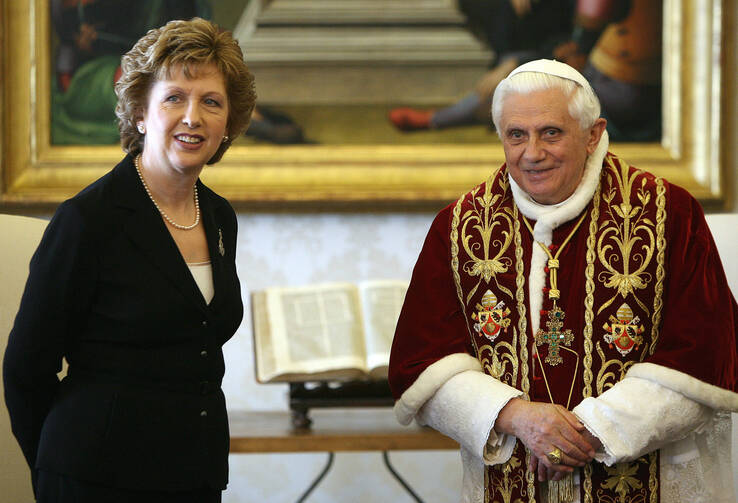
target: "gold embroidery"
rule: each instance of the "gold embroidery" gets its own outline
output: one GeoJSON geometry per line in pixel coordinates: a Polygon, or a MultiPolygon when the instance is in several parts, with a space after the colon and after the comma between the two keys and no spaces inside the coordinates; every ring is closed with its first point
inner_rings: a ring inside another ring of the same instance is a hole
{"type": "Polygon", "coordinates": [[[631,463],[619,463],[611,467],[603,466],[610,477],[602,484],[602,488],[617,493],[618,497],[617,500],[611,496],[606,494],[605,495],[601,488],[598,492],[598,502],[605,503],[645,503],[646,490],[636,476],[639,462],[644,462],[645,458],[640,458],[639,460],[631,463]]]}
{"type": "Polygon", "coordinates": [[[659,489],[658,466],[658,456],[656,451],[649,453],[649,481],[650,499],[650,503],[658,503],[659,498],[658,495],[659,489]]]}
{"type": "Polygon", "coordinates": [[[523,486],[523,478],[521,474],[516,474],[511,477],[511,473],[521,466],[521,462],[518,457],[512,456],[509,461],[500,468],[495,470],[491,474],[491,481],[494,485],[495,489],[495,494],[499,493],[502,497],[502,501],[494,499],[492,503],[522,503],[521,499],[519,498],[512,502],[512,493],[515,488],[519,488],[524,495],[525,493],[523,486]]]}
{"type": "Polygon", "coordinates": [[[521,381],[520,385],[526,399],[529,399],[528,355],[527,338],[527,312],[525,302],[525,280],[523,258],[522,238],[520,232],[520,223],[517,205],[513,205],[514,236],[515,252],[516,280],[516,298],[518,314],[518,331],[520,339],[520,355],[521,381]]]}
{"type": "Polygon", "coordinates": [[[641,334],[645,331],[643,325],[638,325],[640,318],[634,315],[633,311],[627,303],[623,303],[618,309],[615,316],[610,315],[609,320],[602,326],[605,331],[604,340],[608,343],[610,348],[615,349],[625,358],[633,349],[638,349],[643,343],[643,338],[641,334]]]}
{"type": "Polygon", "coordinates": [[[595,247],[599,216],[599,212],[601,183],[595,192],[593,200],[593,205],[590,218],[589,233],[587,240],[586,262],[585,275],[585,323],[583,336],[584,336],[583,344],[585,352],[583,360],[583,379],[584,383],[583,392],[583,399],[592,396],[592,383],[593,379],[592,366],[592,359],[593,343],[592,339],[594,315],[593,311],[595,286],[593,276],[594,278],[595,247]]]}
{"type": "MultiPolygon", "coordinates": [[[[530,388],[529,377],[528,352],[527,339],[527,311],[525,303],[525,280],[522,241],[520,230],[520,220],[517,205],[513,204],[514,237],[515,251],[516,281],[516,297],[518,313],[518,326],[520,337],[520,356],[521,380],[520,387],[524,394],[524,399],[530,400],[529,392],[530,388]]],[[[528,469],[531,453],[526,446],[526,467],[525,472],[526,476],[528,499],[528,503],[535,503],[536,499],[536,474],[528,469]]]]}
{"type": "MultiPolygon", "coordinates": [[[[517,206],[513,204],[512,214],[513,226],[513,242],[515,246],[516,289],[515,297],[518,314],[518,320],[517,331],[512,332],[515,338],[519,335],[519,343],[520,365],[515,358],[517,354],[516,352],[503,356],[508,357],[515,376],[519,368],[521,374],[520,387],[524,394],[524,399],[529,399],[530,384],[528,374],[527,323],[527,312],[525,304],[525,280],[522,241],[520,230],[520,223],[517,206]]],[[[530,472],[527,468],[531,454],[526,447],[526,460],[525,479],[527,490],[521,487],[521,492],[523,496],[527,495],[529,503],[536,503],[535,473],[530,472]]],[[[490,501],[488,477],[493,468],[486,468],[485,473],[485,503],[490,501]]],[[[514,341],[513,347],[517,346],[514,341]]]]}
{"type": "MultiPolygon", "coordinates": [[[[656,203],[657,207],[656,216],[656,228],[657,238],[656,242],[657,250],[657,260],[656,281],[654,295],[654,308],[652,318],[651,343],[649,349],[651,356],[654,352],[658,340],[662,309],[663,285],[665,274],[665,251],[666,247],[665,232],[665,223],[666,217],[665,204],[666,202],[664,181],[661,177],[656,179],[657,189],[656,203]]],[[[642,354],[641,360],[645,359],[645,347],[643,356],[642,354]]]]}
{"type": "Polygon", "coordinates": [[[507,200],[508,183],[507,177],[501,176],[498,181],[503,194],[492,195],[493,178],[488,179],[482,196],[478,196],[479,186],[472,191],[470,199],[473,208],[466,211],[461,218],[461,243],[470,259],[462,265],[463,270],[472,277],[479,276],[479,283],[469,291],[466,300],[467,305],[483,279],[487,284],[494,278],[498,288],[512,299],[513,295],[508,289],[500,285],[495,278],[496,274],[506,272],[512,264],[512,260],[504,255],[509,247],[512,240],[512,222],[509,209],[503,209],[503,203],[507,200]],[[492,241],[492,231],[499,225],[503,225],[503,230],[498,231],[504,238],[492,241]],[[470,243],[474,235],[475,230],[482,242],[470,243]],[[476,256],[481,252],[481,257],[476,256]],[[494,257],[490,256],[495,253],[494,257]]]}
{"type": "MultiPolygon", "coordinates": [[[[599,186],[593,197],[586,253],[583,343],[584,361],[582,398],[600,395],[621,379],[634,362],[623,362],[617,359],[607,360],[602,343],[593,342],[595,321],[604,309],[594,310],[594,299],[597,288],[595,280],[615,293],[607,304],[611,305],[619,297],[640,293],[645,302],[646,296],[641,291],[655,289],[657,293],[652,305],[645,309],[639,299],[635,300],[655,325],[652,342],[658,334],[658,324],[662,316],[661,295],[664,279],[664,253],[665,191],[662,180],[656,179],[656,195],[646,188],[646,179],[627,172],[627,165],[619,163],[623,173],[616,172],[619,161],[608,159],[607,181],[599,186]],[[632,195],[641,205],[612,204],[619,193],[627,203],[632,195]],[[595,373],[593,357],[596,351],[600,360],[595,373]],[[623,259],[627,254],[630,265],[626,266],[623,259]],[[604,213],[600,222],[601,208],[604,213]]],[[[490,272],[488,282],[497,284],[496,272],[484,266],[483,262],[497,260],[505,269],[499,273],[509,273],[515,261],[515,299],[519,321],[513,325],[512,341],[482,345],[478,355],[485,371],[503,381],[519,382],[519,387],[529,398],[527,331],[527,318],[525,302],[525,265],[517,207],[510,203],[508,192],[496,195],[500,187],[507,189],[507,179],[500,178],[495,191],[476,189],[457,202],[452,223],[452,263],[458,296],[465,313],[482,284],[485,272],[490,272]],[[471,292],[461,288],[460,272],[471,275],[471,292]],[[460,264],[459,250],[463,248],[468,255],[468,261],[460,264]],[[492,248],[482,251],[483,242],[492,248]],[[508,253],[514,242],[514,255],[508,253]],[[485,239],[485,221],[488,233],[485,239]]],[[[658,476],[657,463],[650,466],[649,482],[638,480],[637,469],[634,474],[612,472],[603,484],[593,487],[594,468],[589,464],[582,471],[582,503],[618,503],[623,501],[623,488],[627,489],[627,502],[657,503],[658,476]],[[627,484],[631,478],[643,486],[637,489],[627,484]],[[612,487],[605,487],[608,480],[612,487]]],[[[499,470],[485,469],[485,501],[508,502],[518,490],[523,500],[532,503],[536,501],[535,474],[521,468],[509,469],[508,484],[512,488],[511,477],[518,476],[519,484],[506,498],[495,486],[504,485],[504,475],[499,470]]],[[[498,296],[510,296],[512,292],[492,287],[498,296]]],[[[643,345],[647,349],[652,343],[646,340],[643,345]]],[[[467,317],[466,321],[469,328],[473,322],[467,317]]],[[[604,316],[596,325],[603,326],[604,316]]]]}
{"type": "Polygon", "coordinates": [[[604,391],[623,379],[627,371],[635,362],[634,360],[624,362],[617,359],[612,359],[607,361],[604,353],[599,342],[597,344],[597,353],[599,354],[601,361],[601,366],[597,376],[596,386],[597,388],[597,396],[601,395],[604,391]],[[611,365],[615,367],[614,371],[606,372],[611,365]],[[616,371],[619,374],[616,376],[616,371]]]}
{"type": "MultiPolygon", "coordinates": [[[[594,315],[593,311],[594,299],[594,271],[596,235],[598,226],[601,182],[594,194],[587,243],[585,277],[585,322],[583,343],[585,354],[583,361],[583,399],[592,396],[592,383],[593,379],[592,366],[592,356],[593,344],[592,340],[594,315]]],[[[592,467],[590,463],[584,466],[584,478],[583,483],[584,503],[593,503],[592,489],[592,467]]]]}
{"type": "Polygon", "coordinates": [[[528,487],[528,503],[535,503],[536,499],[535,484],[536,478],[536,474],[528,469],[530,465],[531,452],[526,446],[525,450],[526,454],[526,479],[528,487]]]}
{"type": "Polygon", "coordinates": [[[575,499],[575,488],[573,476],[572,474],[566,474],[564,478],[558,481],[550,480],[547,482],[545,492],[541,492],[545,494],[546,503],[572,503],[575,499]]]}
{"type": "Polygon", "coordinates": [[[529,389],[528,380],[527,357],[527,338],[526,334],[527,326],[524,301],[524,276],[521,240],[519,233],[519,222],[517,218],[517,206],[512,213],[514,219],[514,240],[516,247],[516,268],[517,272],[516,283],[517,288],[516,296],[519,318],[517,331],[513,326],[513,338],[512,343],[501,341],[492,348],[489,344],[479,348],[479,360],[483,367],[494,377],[513,387],[517,386],[518,373],[521,368],[517,355],[517,340],[520,335],[520,352],[523,362],[522,369],[523,375],[521,387],[527,399],[529,389]],[[491,359],[483,356],[486,352],[490,353],[491,359]],[[506,371],[508,362],[510,366],[510,372],[506,371]],[[502,380],[506,376],[510,377],[508,381],[502,380]],[[500,354],[501,349],[508,350],[500,354]]]}
{"type": "MultiPolygon", "coordinates": [[[[604,221],[598,225],[598,217],[594,213],[600,207],[599,190],[595,195],[587,246],[585,276],[584,381],[583,398],[593,395],[592,355],[594,348],[592,340],[594,318],[595,264],[597,259],[605,270],[597,275],[597,280],[604,286],[615,290],[615,294],[596,311],[599,316],[619,295],[624,299],[630,294],[651,319],[651,342],[645,341],[640,361],[655,350],[661,320],[665,271],[665,252],[664,223],[666,219],[664,181],[656,178],[656,223],[652,222],[646,210],[652,199],[652,194],[646,187],[647,179],[643,176],[637,186],[636,182],[643,172],[630,173],[627,164],[607,156],[607,188],[601,195],[607,205],[604,221]],[[635,294],[640,290],[644,290],[655,278],[652,312],[635,294]],[[653,278],[647,269],[656,257],[656,271],[653,278]],[[618,191],[622,197],[622,204],[612,204],[618,191]],[[641,205],[630,204],[632,193],[641,205]]],[[[638,464],[625,464],[607,469],[610,476],[593,495],[592,465],[585,466],[582,479],[583,503],[591,503],[595,500],[604,503],[658,503],[658,463],[656,453],[651,453],[650,459],[642,458],[638,462],[649,463],[649,481],[647,489],[637,478],[638,464]],[[607,494],[608,490],[614,491],[616,495],[607,494]]],[[[621,380],[636,360],[624,362],[617,359],[607,360],[601,344],[597,342],[596,349],[601,362],[595,383],[597,396],[621,380]]],[[[623,351],[629,352],[628,341],[621,341],[623,351]]],[[[606,330],[618,328],[611,324],[606,330]]]]}
{"type": "Polygon", "coordinates": [[[479,359],[483,369],[486,373],[510,386],[515,386],[517,379],[518,368],[515,348],[517,341],[517,330],[513,327],[513,338],[512,343],[501,341],[494,346],[488,344],[479,348],[479,359]],[[483,356],[489,351],[490,357],[483,356]],[[508,371],[508,363],[511,367],[508,371]]]}
{"type": "Polygon", "coordinates": [[[472,318],[475,322],[474,327],[475,331],[481,336],[486,338],[492,342],[499,336],[501,332],[507,333],[507,330],[511,323],[511,321],[508,317],[510,313],[510,309],[506,307],[504,301],[498,301],[496,296],[491,290],[487,290],[482,297],[481,303],[477,303],[476,307],[477,311],[471,314],[472,318]]]}
{"type": "Polygon", "coordinates": [[[645,271],[649,264],[653,255],[655,238],[652,230],[653,222],[645,216],[645,207],[650,200],[651,194],[645,190],[646,178],[641,177],[641,185],[636,194],[642,206],[631,206],[631,195],[635,180],[642,172],[636,171],[629,175],[629,165],[619,159],[608,156],[606,162],[610,171],[607,175],[609,189],[602,197],[608,204],[608,217],[603,223],[597,243],[597,251],[600,263],[606,270],[599,274],[598,278],[606,287],[616,289],[616,294],[599,308],[597,315],[610,305],[619,294],[624,300],[631,292],[641,308],[648,313],[648,309],[642,301],[635,296],[636,290],[644,289],[652,279],[650,273],[645,271]],[[613,205],[612,202],[617,192],[612,183],[613,174],[620,189],[622,200],[621,204],[613,205]],[[631,271],[631,266],[637,266],[635,271],[631,271]],[[614,158],[619,166],[615,167],[614,158]],[[618,263],[622,270],[617,269],[618,263]]]}
{"type": "Polygon", "coordinates": [[[451,266],[454,278],[458,298],[460,302],[465,321],[475,352],[475,356],[479,359],[479,349],[476,340],[469,324],[469,320],[466,313],[466,306],[463,300],[463,296],[459,271],[459,266],[458,227],[460,219],[461,206],[467,195],[462,195],[458,200],[454,207],[451,228],[450,240],[451,248],[451,266]]]}
{"type": "Polygon", "coordinates": [[[582,488],[584,495],[584,503],[593,503],[592,488],[592,464],[588,463],[584,468],[584,479],[582,488]]]}

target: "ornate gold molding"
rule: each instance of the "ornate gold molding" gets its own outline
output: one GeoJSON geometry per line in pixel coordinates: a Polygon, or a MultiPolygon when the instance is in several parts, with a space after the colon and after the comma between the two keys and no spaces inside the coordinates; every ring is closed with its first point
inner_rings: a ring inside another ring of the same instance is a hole
{"type": "MultiPolygon", "coordinates": [[[[357,202],[383,202],[406,203],[451,201],[483,180],[504,161],[500,145],[431,145],[420,146],[394,145],[347,146],[341,145],[233,147],[221,163],[204,171],[204,180],[231,201],[246,203],[357,202]]],[[[729,198],[728,190],[735,167],[725,164],[736,162],[730,146],[736,137],[735,124],[727,113],[736,94],[736,62],[730,58],[736,44],[737,30],[729,29],[735,21],[736,0],[664,0],[664,137],[662,143],[614,145],[611,149],[626,161],[684,187],[705,203],[721,208],[729,198]]],[[[3,33],[1,94],[2,132],[0,143],[2,185],[0,203],[56,203],[73,194],[112,167],[122,156],[119,147],[50,146],[49,142],[50,86],[49,0],[12,1],[0,0],[3,33]]]]}

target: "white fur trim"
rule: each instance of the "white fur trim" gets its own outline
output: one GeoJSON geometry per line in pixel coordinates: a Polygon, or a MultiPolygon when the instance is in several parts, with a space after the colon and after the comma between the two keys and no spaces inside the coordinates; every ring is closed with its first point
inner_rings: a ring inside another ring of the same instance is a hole
{"type": "Polygon", "coordinates": [[[529,305],[531,325],[531,333],[536,334],[540,326],[540,313],[543,303],[543,289],[546,285],[547,280],[545,270],[548,258],[546,254],[539,246],[534,243],[532,253],[530,274],[529,275],[529,305]]]}
{"type": "Polygon", "coordinates": [[[651,381],[684,395],[692,400],[714,409],[734,412],[738,413],[738,393],[706,383],[687,374],[667,367],[650,363],[639,363],[632,366],[628,372],[626,377],[637,377],[651,381]]]}
{"type": "Polygon", "coordinates": [[[644,454],[664,447],[686,438],[690,435],[699,432],[707,425],[714,414],[714,410],[656,382],[627,375],[625,378],[597,397],[586,398],[578,405],[572,411],[591,433],[600,439],[604,447],[604,451],[598,451],[594,458],[609,465],[614,463],[633,460],[644,454]]]}
{"type": "Polygon", "coordinates": [[[456,353],[447,356],[430,365],[422,372],[411,386],[406,390],[395,404],[394,409],[396,417],[401,424],[405,425],[409,424],[426,401],[431,398],[440,387],[453,376],[467,370],[474,370],[481,371],[481,365],[477,359],[466,353],[456,353]]]}
{"type": "MultiPolygon", "coordinates": [[[[553,230],[574,218],[582,212],[590,202],[599,183],[602,164],[609,145],[609,136],[605,130],[595,150],[587,159],[582,180],[573,194],[564,202],[554,205],[542,205],[536,202],[516,184],[513,178],[509,177],[510,185],[514,200],[523,215],[530,219],[537,220],[533,230],[534,239],[548,246],[552,241],[553,230]]],[[[543,295],[542,288],[547,284],[544,269],[547,263],[547,255],[539,246],[534,244],[532,252],[531,267],[529,275],[529,306],[531,318],[531,328],[533,335],[538,331],[540,324],[540,312],[543,302],[543,295]]]]}
{"type": "Polygon", "coordinates": [[[493,428],[499,413],[511,399],[521,396],[522,392],[478,370],[466,370],[448,379],[420,409],[415,417],[419,424],[428,425],[455,440],[464,448],[488,464],[498,464],[506,462],[513,453],[516,437],[504,434],[497,434],[493,428]]]}

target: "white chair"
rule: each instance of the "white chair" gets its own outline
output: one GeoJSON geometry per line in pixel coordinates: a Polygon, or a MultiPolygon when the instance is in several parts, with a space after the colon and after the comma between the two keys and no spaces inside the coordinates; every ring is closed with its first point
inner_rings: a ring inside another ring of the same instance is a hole
{"type": "MultiPolygon", "coordinates": [[[[8,336],[17,312],[27,277],[30,259],[38,244],[47,224],[47,220],[0,214],[0,234],[3,244],[0,250],[0,355],[4,354],[8,336]]],[[[2,501],[24,503],[34,502],[29,469],[18,445],[11,432],[8,414],[4,402],[0,407],[0,493],[2,501]]],[[[4,388],[0,377],[0,393],[4,394],[4,388]]]]}
{"type": "MultiPolygon", "coordinates": [[[[730,287],[733,293],[734,297],[738,298],[738,214],[711,214],[706,217],[708,223],[719,251],[728,281],[730,287]]],[[[734,484],[737,495],[738,493],[738,414],[733,414],[733,443],[732,454],[734,469],[734,484]]]]}

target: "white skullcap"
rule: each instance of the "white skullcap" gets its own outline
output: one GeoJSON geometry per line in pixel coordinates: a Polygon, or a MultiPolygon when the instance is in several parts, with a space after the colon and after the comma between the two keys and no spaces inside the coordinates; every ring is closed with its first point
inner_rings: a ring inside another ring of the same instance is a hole
{"type": "Polygon", "coordinates": [[[507,79],[519,73],[528,72],[542,73],[555,76],[573,81],[581,86],[585,88],[591,88],[589,83],[582,74],[572,67],[564,63],[555,60],[539,59],[521,65],[514,69],[507,77],[507,79]]]}

